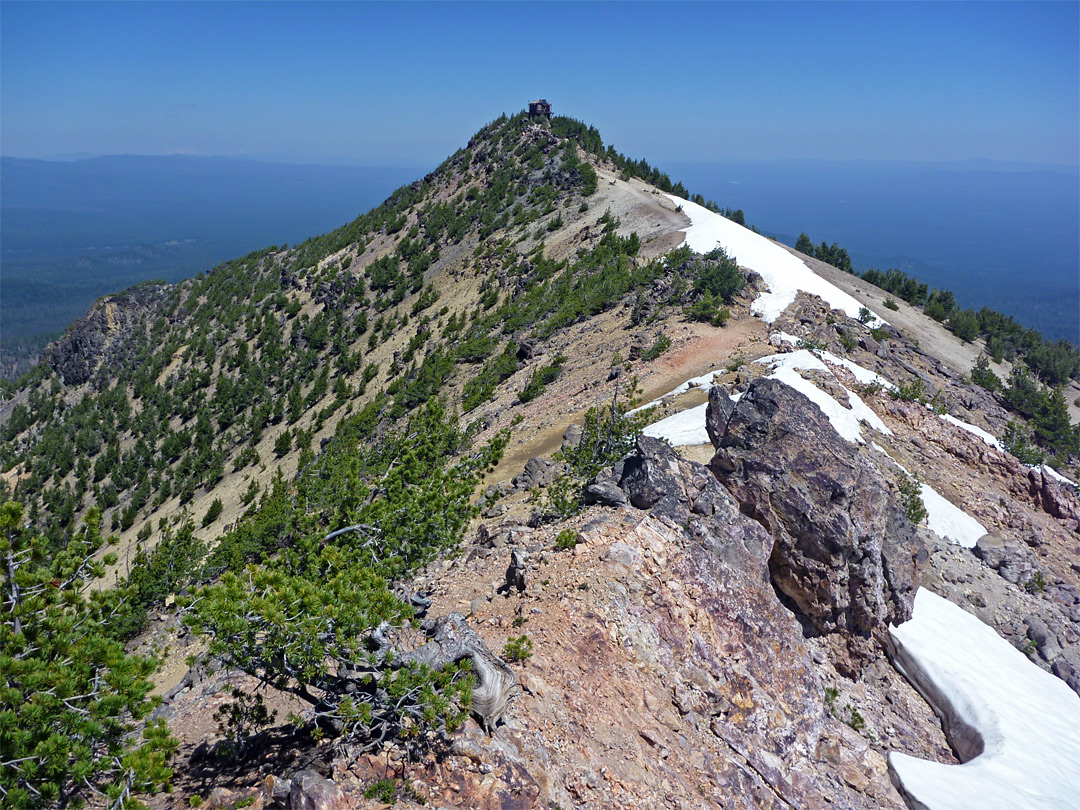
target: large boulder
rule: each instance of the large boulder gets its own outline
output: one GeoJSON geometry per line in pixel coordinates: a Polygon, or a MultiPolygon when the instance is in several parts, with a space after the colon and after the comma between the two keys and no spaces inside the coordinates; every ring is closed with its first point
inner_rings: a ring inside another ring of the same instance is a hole
{"type": "Polygon", "coordinates": [[[843,633],[851,638],[883,641],[889,624],[899,624],[909,619],[918,582],[917,567],[928,555],[905,511],[892,478],[869,451],[840,437],[821,410],[802,394],[775,379],[756,380],[737,402],[716,440],[718,450],[709,466],[739,502],[741,510],[764,526],[774,539],[769,564],[774,585],[786,598],[809,632],[816,634],[843,633]]]}

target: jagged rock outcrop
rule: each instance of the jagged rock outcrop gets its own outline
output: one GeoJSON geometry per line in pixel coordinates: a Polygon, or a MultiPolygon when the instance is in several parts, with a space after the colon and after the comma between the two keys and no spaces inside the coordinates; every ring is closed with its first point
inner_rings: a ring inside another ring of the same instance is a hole
{"type": "Polygon", "coordinates": [[[762,379],[753,382],[724,420],[730,400],[718,394],[711,396],[707,424],[712,424],[718,450],[710,466],[740,504],[741,509],[768,530],[774,541],[769,564],[774,585],[788,598],[812,633],[844,633],[861,656],[868,656],[872,647],[863,641],[883,640],[888,625],[901,623],[910,617],[919,563],[927,553],[896,494],[894,484],[867,452],[841,438],[823,413],[804,396],[778,380],[762,379]]]}
{"type": "Polygon", "coordinates": [[[74,322],[63,336],[43,352],[41,360],[49,365],[59,374],[66,385],[79,385],[89,381],[95,372],[108,360],[107,365],[115,365],[121,358],[114,354],[133,351],[130,335],[148,323],[150,314],[166,291],[166,285],[148,283],[132,287],[120,293],[100,299],[87,314],[74,322]]]}

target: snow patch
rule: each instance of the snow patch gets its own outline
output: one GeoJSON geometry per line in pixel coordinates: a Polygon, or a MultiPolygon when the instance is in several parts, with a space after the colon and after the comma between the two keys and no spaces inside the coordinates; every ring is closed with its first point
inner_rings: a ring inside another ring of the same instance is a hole
{"type": "Polygon", "coordinates": [[[940,537],[966,548],[974,547],[979,538],[987,534],[987,529],[975,519],[946,499],[924,482],[921,486],[921,497],[927,512],[927,527],[940,537]]]}
{"type": "Polygon", "coordinates": [[[896,752],[889,754],[889,766],[906,793],[927,810],[1059,810],[1080,808],[1080,699],[1064,682],[1039,668],[985,624],[952,603],[922,588],[916,594],[912,619],[891,630],[897,667],[941,714],[948,736],[965,763],[959,766],[934,763],[896,752]]]}
{"type": "Polygon", "coordinates": [[[948,422],[957,426],[977,436],[987,444],[1005,453],[1005,448],[997,438],[988,432],[976,426],[961,420],[949,414],[942,414],[941,418],[948,422]]]}
{"type": "Polygon", "coordinates": [[[861,366],[845,358],[841,358],[827,351],[822,351],[821,356],[828,363],[845,368],[850,371],[860,384],[867,385],[878,383],[886,390],[894,390],[898,388],[893,383],[877,373],[861,366]]]}
{"type": "Polygon", "coordinates": [[[674,446],[685,446],[706,444],[710,441],[705,425],[706,402],[698,406],[675,414],[648,426],[642,431],[643,435],[667,440],[674,446]]]}
{"type": "MultiPolygon", "coordinates": [[[[720,245],[741,266],[749,268],[762,276],[769,291],[759,295],[750,310],[768,323],[772,323],[794,300],[799,290],[822,298],[831,308],[843,310],[848,317],[857,318],[863,304],[817,275],[802,261],[772,241],[734,222],[699,205],[673,195],[665,195],[691,219],[691,226],[682,230],[686,235],[686,243],[693,251],[704,254],[720,245]]],[[[874,314],[877,325],[886,323],[881,317],[874,314]]]]}

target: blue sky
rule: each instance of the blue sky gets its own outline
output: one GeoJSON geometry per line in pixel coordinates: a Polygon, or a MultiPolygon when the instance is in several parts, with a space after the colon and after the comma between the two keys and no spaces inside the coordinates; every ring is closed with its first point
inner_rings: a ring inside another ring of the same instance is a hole
{"type": "Polygon", "coordinates": [[[981,159],[1075,165],[1080,164],[1080,7],[1079,3],[543,3],[363,3],[81,3],[3,2],[0,6],[0,154],[35,157],[80,153],[243,155],[289,161],[434,166],[498,113],[516,111],[537,95],[551,99],[555,110],[595,125],[623,152],[652,162],[797,158],[943,161],[981,159]]]}

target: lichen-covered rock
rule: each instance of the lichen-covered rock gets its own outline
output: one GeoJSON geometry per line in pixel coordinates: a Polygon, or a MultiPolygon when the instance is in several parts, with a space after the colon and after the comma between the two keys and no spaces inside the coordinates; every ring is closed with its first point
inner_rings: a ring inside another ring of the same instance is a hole
{"type": "Polygon", "coordinates": [[[883,639],[887,626],[908,620],[917,583],[917,567],[927,554],[895,493],[895,485],[866,451],[840,437],[821,410],[800,393],[777,380],[763,379],[754,382],[736,405],[719,440],[719,449],[710,465],[747,513],[766,528],[774,540],[769,566],[774,584],[791,602],[814,633],[842,632],[852,639],[883,639]]]}

